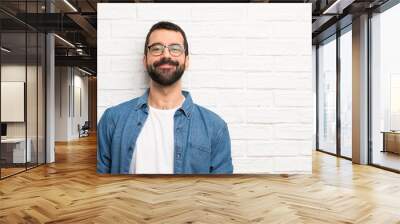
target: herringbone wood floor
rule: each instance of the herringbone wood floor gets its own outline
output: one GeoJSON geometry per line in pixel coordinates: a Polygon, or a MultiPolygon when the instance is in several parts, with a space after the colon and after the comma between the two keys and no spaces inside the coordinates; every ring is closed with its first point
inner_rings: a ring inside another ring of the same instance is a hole
{"type": "Polygon", "coordinates": [[[322,153],[314,152],[313,175],[261,175],[205,176],[174,177],[168,176],[100,176],[95,173],[96,150],[95,137],[91,137],[67,144],[57,144],[56,163],[40,167],[4,180],[0,181],[0,223],[173,223],[374,223],[400,223],[400,175],[368,166],[353,165],[350,161],[339,159],[322,153]]]}

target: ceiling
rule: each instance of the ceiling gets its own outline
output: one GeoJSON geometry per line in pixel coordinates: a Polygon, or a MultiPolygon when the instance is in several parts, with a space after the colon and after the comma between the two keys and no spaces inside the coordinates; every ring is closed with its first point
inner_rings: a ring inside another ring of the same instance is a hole
{"type": "MultiPolygon", "coordinates": [[[[351,17],[356,16],[362,12],[377,7],[388,0],[338,0],[339,4],[335,4],[335,0],[235,0],[237,1],[211,0],[190,1],[148,0],[69,0],[47,0],[48,6],[46,11],[46,0],[33,1],[17,0],[1,0],[0,5],[0,19],[2,32],[18,32],[27,28],[41,32],[55,32],[60,38],[56,38],[56,64],[60,65],[83,66],[95,72],[96,70],[96,53],[97,45],[96,41],[97,17],[97,3],[158,2],[209,2],[243,2],[266,3],[312,3],[312,20],[313,42],[314,44],[335,32],[337,20],[347,21],[345,18],[351,23],[351,17]],[[49,4],[54,13],[49,13],[49,4]],[[62,40],[63,39],[74,45],[74,47],[62,40]]],[[[6,38],[10,38],[16,41],[20,41],[18,37],[14,39],[10,33],[6,38]]],[[[346,26],[346,22],[341,22],[341,26],[346,26]]]]}

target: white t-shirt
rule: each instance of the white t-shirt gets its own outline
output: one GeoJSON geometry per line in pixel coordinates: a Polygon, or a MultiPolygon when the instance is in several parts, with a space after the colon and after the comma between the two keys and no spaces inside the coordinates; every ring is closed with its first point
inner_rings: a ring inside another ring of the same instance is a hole
{"type": "Polygon", "coordinates": [[[154,108],[149,105],[149,114],[138,136],[131,162],[129,173],[142,174],[174,174],[174,114],[181,106],[171,109],[166,109],[166,110],[154,108]]]}

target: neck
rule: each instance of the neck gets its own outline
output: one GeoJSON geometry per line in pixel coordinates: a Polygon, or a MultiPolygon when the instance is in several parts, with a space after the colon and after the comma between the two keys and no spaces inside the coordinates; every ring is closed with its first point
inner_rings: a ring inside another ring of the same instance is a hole
{"type": "Polygon", "coordinates": [[[150,83],[150,88],[148,100],[148,104],[153,107],[159,109],[172,109],[177,107],[181,105],[184,99],[184,95],[182,93],[181,81],[179,79],[179,81],[172,85],[167,87],[158,85],[158,84],[153,82],[152,80],[150,83]]]}

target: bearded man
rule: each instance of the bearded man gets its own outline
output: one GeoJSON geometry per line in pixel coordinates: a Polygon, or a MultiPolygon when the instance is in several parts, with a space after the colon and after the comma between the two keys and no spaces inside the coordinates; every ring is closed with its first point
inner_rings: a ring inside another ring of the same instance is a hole
{"type": "Polygon", "coordinates": [[[189,47],[185,32],[177,25],[170,22],[162,21],[153,25],[147,35],[144,48],[143,64],[150,78],[149,87],[142,96],[133,99],[107,109],[99,120],[97,136],[98,143],[97,152],[97,173],[123,174],[229,174],[233,172],[233,168],[231,156],[231,143],[227,123],[215,113],[194,103],[189,92],[182,90],[182,77],[189,64],[189,47]]]}

